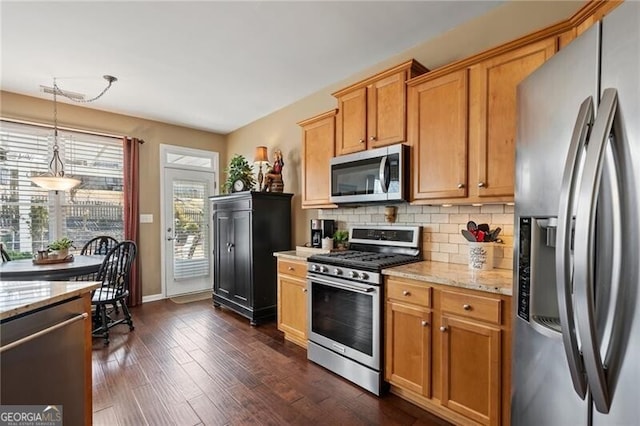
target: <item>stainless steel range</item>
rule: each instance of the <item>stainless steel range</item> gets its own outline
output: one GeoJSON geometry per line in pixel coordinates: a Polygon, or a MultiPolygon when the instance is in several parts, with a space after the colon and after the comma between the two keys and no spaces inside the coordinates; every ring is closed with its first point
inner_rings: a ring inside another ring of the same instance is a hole
{"type": "Polygon", "coordinates": [[[354,227],[350,229],[350,250],[314,255],[308,258],[309,332],[308,359],[338,374],[377,395],[381,394],[383,387],[382,357],[383,351],[382,315],[383,309],[383,279],[380,270],[390,267],[420,261],[421,227],[390,226],[386,227],[354,227]]]}

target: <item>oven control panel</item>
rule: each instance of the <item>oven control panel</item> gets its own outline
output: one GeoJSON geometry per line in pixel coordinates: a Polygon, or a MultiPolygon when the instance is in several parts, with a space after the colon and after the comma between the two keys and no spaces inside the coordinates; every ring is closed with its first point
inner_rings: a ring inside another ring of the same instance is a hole
{"type": "Polygon", "coordinates": [[[380,273],[349,268],[348,267],[327,265],[309,262],[308,265],[308,272],[318,275],[329,277],[333,277],[371,284],[374,285],[380,285],[382,282],[382,277],[380,273]]]}

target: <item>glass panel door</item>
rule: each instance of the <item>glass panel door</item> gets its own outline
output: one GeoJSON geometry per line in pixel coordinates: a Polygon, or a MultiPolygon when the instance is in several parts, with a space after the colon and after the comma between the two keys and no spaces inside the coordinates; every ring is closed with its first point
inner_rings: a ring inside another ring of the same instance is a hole
{"type": "Polygon", "coordinates": [[[171,296],[205,290],[213,287],[211,251],[210,247],[211,239],[209,204],[208,197],[213,194],[214,180],[213,173],[188,170],[165,168],[165,189],[167,193],[165,199],[166,212],[165,216],[166,262],[167,295],[171,296]]]}

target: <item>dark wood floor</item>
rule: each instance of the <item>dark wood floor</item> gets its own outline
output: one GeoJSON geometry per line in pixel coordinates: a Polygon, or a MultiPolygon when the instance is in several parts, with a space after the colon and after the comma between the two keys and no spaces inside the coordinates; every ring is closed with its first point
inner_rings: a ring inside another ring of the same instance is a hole
{"type": "Polygon", "coordinates": [[[93,339],[93,395],[94,425],[192,425],[259,424],[282,425],[290,424],[371,425],[448,425],[448,423],[393,395],[378,398],[307,360],[305,350],[284,340],[274,323],[250,328],[248,321],[227,310],[213,309],[210,300],[181,304],[167,300],[145,304],[132,310],[136,329],[130,333],[126,324],[112,329],[110,346],[104,346],[101,339],[93,339]]]}

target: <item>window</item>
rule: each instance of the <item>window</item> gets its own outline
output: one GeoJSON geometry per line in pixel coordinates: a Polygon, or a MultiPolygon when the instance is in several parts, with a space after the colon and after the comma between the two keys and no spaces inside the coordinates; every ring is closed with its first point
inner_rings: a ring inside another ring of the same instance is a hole
{"type": "Polygon", "coordinates": [[[67,174],[80,179],[82,183],[71,191],[63,192],[47,191],[35,185],[29,180],[31,176],[47,172],[52,156],[53,132],[50,128],[4,121],[0,121],[0,239],[12,253],[12,258],[29,257],[36,251],[46,247],[49,241],[65,236],[74,241],[78,249],[87,241],[97,235],[109,235],[119,240],[123,239],[123,148],[121,139],[60,130],[58,138],[59,152],[67,174]]]}

